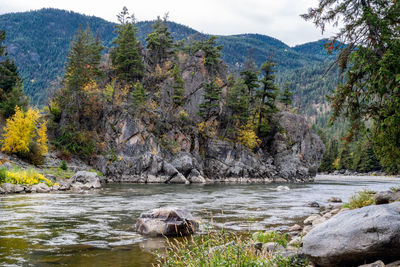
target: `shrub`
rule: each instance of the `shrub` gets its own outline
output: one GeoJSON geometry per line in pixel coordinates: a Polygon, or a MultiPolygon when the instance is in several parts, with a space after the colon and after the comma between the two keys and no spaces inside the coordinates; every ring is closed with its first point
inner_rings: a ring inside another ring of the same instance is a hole
{"type": "Polygon", "coordinates": [[[22,111],[18,106],[15,109],[15,114],[6,121],[6,126],[4,129],[2,151],[17,154],[19,157],[28,159],[35,164],[40,164],[43,158],[48,151],[47,144],[47,129],[45,120],[39,123],[40,117],[38,111],[31,108],[29,108],[27,112],[22,111]]]}
{"type": "Polygon", "coordinates": [[[376,204],[375,203],[375,192],[366,190],[361,190],[363,191],[358,192],[350,198],[349,203],[346,204],[342,207],[345,207],[351,209],[361,208],[367,206],[376,204]]]}
{"type": "Polygon", "coordinates": [[[65,160],[62,160],[60,165],[60,169],[64,170],[64,171],[68,170],[68,168],[67,164],[65,160]]]}
{"type": "Polygon", "coordinates": [[[260,145],[261,143],[261,141],[257,136],[254,130],[254,126],[250,123],[248,123],[248,124],[241,127],[238,131],[238,135],[237,139],[239,143],[245,146],[251,150],[260,145]]]}
{"type": "Polygon", "coordinates": [[[262,232],[261,231],[253,234],[252,238],[254,241],[263,243],[274,242],[279,244],[286,248],[287,245],[287,241],[288,243],[289,238],[288,234],[282,234],[278,232],[274,231],[270,231],[262,232]]]}
{"type": "Polygon", "coordinates": [[[36,170],[32,169],[25,170],[17,168],[11,169],[13,170],[8,170],[4,168],[0,168],[0,181],[15,184],[28,185],[32,185],[42,183],[44,183],[50,186],[54,185],[54,183],[38,172],[36,170]]]}

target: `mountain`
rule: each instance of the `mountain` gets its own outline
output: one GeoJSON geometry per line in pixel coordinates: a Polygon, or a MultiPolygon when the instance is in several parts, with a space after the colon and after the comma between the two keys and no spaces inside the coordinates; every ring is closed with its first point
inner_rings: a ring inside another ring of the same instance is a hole
{"type": "MultiPolygon", "coordinates": [[[[24,80],[24,90],[31,98],[31,104],[44,104],[46,96],[46,88],[59,77],[63,76],[66,59],[71,41],[79,26],[89,25],[102,41],[105,47],[109,48],[115,35],[114,30],[115,24],[93,16],[88,16],[69,11],[54,9],[41,9],[41,10],[18,13],[5,14],[0,16],[0,29],[5,29],[7,35],[5,44],[8,48],[9,55],[14,59],[24,80]]],[[[324,60],[329,58],[323,50],[323,41],[314,42],[292,48],[277,39],[268,36],[257,34],[242,34],[229,36],[217,36],[217,43],[223,45],[222,58],[227,63],[231,70],[239,69],[248,56],[252,56],[258,66],[271,57],[278,63],[278,76],[288,72],[314,65],[323,64],[324,60]]],[[[208,34],[203,34],[189,27],[169,21],[169,28],[175,40],[179,40],[193,38],[197,39],[208,38],[208,34]]],[[[146,35],[152,31],[152,21],[137,22],[139,39],[144,45],[146,35]]]]}

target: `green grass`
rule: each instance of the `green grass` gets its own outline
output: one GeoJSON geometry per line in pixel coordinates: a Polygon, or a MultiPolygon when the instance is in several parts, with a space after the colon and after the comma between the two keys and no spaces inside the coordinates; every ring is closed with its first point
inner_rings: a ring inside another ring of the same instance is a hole
{"type": "Polygon", "coordinates": [[[283,246],[284,247],[286,247],[288,242],[289,238],[288,234],[282,234],[278,232],[274,231],[268,231],[264,232],[257,232],[252,235],[254,241],[263,243],[274,242],[279,244],[283,246]]]}
{"type": "Polygon", "coordinates": [[[393,192],[400,192],[400,185],[396,187],[392,187],[389,189],[393,192]]]}
{"type": "Polygon", "coordinates": [[[74,173],[74,172],[71,171],[67,169],[68,170],[63,170],[62,168],[58,167],[54,167],[52,168],[47,168],[42,171],[45,174],[52,175],[58,178],[59,179],[68,179],[72,177],[74,173]]]}
{"type": "MultiPolygon", "coordinates": [[[[257,251],[253,245],[254,241],[251,235],[239,234],[223,231],[225,230],[213,231],[210,230],[207,234],[194,236],[185,238],[180,238],[167,240],[168,245],[165,252],[158,252],[157,255],[158,262],[157,266],[188,266],[192,267],[203,266],[224,266],[228,267],[239,266],[280,266],[284,267],[301,266],[308,266],[307,260],[294,257],[288,258],[282,257],[279,253],[273,255],[265,251],[257,251]]],[[[281,236],[276,240],[282,241],[281,236]]]]}
{"type": "Polygon", "coordinates": [[[375,192],[366,190],[363,190],[356,193],[356,194],[352,196],[347,204],[343,205],[344,208],[354,209],[359,208],[366,207],[364,206],[374,205],[375,203],[375,192]]]}

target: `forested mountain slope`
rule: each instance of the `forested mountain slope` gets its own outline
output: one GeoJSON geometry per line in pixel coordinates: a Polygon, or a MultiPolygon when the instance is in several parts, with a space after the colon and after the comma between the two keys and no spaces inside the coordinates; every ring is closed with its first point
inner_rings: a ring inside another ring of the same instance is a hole
{"type": "MultiPolygon", "coordinates": [[[[92,31],[98,34],[105,47],[110,47],[115,36],[114,29],[115,24],[96,17],[87,16],[72,12],[54,9],[43,9],[36,11],[0,15],[0,29],[4,29],[7,34],[6,43],[9,54],[15,61],[24,80],[24,90],[31,98],[31,104],[44,104],[46,96],[46,88],[59,77],[63,76],[67,53],[69,49],[71,41],[79,26],[90,25],[92,31]]],[[[296,99],[301,100],[300,110],[309,109],[308,102],[323,101],[327,89],[321,90],[311,93],[311,98],[309,93],[322,83],[330,89],[331,83],[327,84],[315,75],[314,69],[319,69],[316,73],[321,74],[330,58],[323,49],[324,40],[298,46],[292,48],[277,39],[268,36],[256,34],[241,34],[229,36],[217,36],[217,43],[224,46],[222,53],[222,58],[228,65],[231,70],[240,69],[247,57],[251,56],[259,66],[272,56],[278,64],[278,70],[277,77],[280,82],[286,81],[293,82],[292,86],[295,91],[296,99]],[[307,98],[307,108],[303,102],[307,98]]],[[[186,26],[169,21],[169,28],[175,40],[208,38],[208,36],[186,26]]],[[[137,22],[139,40],[144,44],[146,35],[152,31],[152,21],[137,22]]]]}

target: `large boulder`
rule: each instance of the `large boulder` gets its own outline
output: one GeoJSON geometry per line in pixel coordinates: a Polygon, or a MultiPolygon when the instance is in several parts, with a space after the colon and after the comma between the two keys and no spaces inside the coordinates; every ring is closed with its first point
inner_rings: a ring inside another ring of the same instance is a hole
{"type": "Polygon", "coordinates": [[[79,186],[77,187],[82,187],[81,189],[85,190],[92,189],[96,189],[101,187],[100,180],[97,174],[98,173],[93,172],[83,171],[77,171],[69,180],[72,186],[77,185],[79,186]]]}
{"type": "Polygon", "coordinates": [[[153,236],[184,236],[192,234],[198,229],[198,223],[188,210],[179,208],[169,207],[154,209],[150,211],[142,213],[139,218],[136,224],[136,228],[139,233],[144,235],[153,236]]]}
{"type": "Polygon", "coordinates": [[[330,219],[320,224],[310,231],[303,239],[303,251],[311,261],[319,266],[355,266],[369,262],[373,262],[377,260],[390,261],[398,260],[400,253],[400,201],[394,203],[376,206],[370,206],[358,209],[345,211],[334,216],[330,219]]]}

